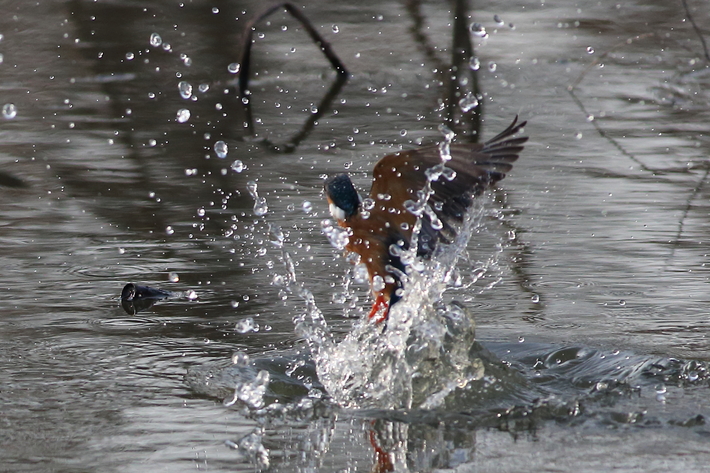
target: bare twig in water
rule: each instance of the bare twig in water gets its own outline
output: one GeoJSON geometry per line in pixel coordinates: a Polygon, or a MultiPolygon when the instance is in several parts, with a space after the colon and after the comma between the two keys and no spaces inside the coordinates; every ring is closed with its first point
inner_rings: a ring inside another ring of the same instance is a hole
{"type": "MultiPolygon", "coordinates": [[[[628,45],[638,40],[654,36],[654,33],[645,33],[625,40],[616,44],[611,48],[603,53],[587,66],[572,84],[568,86],[567,90],[574,101],[587,118],[593,116],[588,112],[580,99],[576,96],[575,89],[584,78],[589,71],[611,53],[622,46],[628,45]]],[[[638,165],[644,171],[657,173],[664,172],[661,170],[651,169],[632,154],[627,151],[617,140],[607,134],[601,127],[597,121],[593,119],[591,122],[594,127],[600,136],[605,139],[610,143],[622,154],[638,165]]]]}
{"type": "Polygon", "coordinates": [[[681,237],[683,233],[684,223],[690,211],[693,202],[698,194],[704,186],[705,183],[710,175],[710,166],[707,166],[704,174],[690,194],[686,201],[685,209],[678,223],[678,228],[672,245],[670,254],[667,258],[664,267],[664,271],[670,261],[674,258],[676,249],[680,246],[681,237]]]}
{"type": "Polygon", "coordinates": [[[331,47],[313,26],[307,18],[292,3],[284,2],[270,6],[250,20],[247,25],[242,41],[239,76],[239,87],[238,92],[240,100],[244,107],[246,128],[250,134],[254,135],[254,127],[251,106],[250,93],[248,88],[253,34],[255,25],[262,20],[280,9],[284,9],[300,22],[311,38],[318,46],[338,74],[330,88],[319,104],[316,112],[311,114],[299,132],[290,139],[286,144],[277,145],[267,140],[262,141],[277,152],[292,152],[314,127],[316,122],[322,117],[349,77],[349,73],[331,47]]]}
{"type": "Polygon", "coordinates": [[[415,42],[419,44],[425,56],[430,63],[433,63],[438,71],[444,71],[447,67],[445,63],[437,56],[436,48],[432,45],[424,31],[424,17],[421,12],[421,0],[407,0],[405,3],[406,10],[409,14],[413,22],[410,31],[414,38],[415,42]]]}
{"type": "Polygon", "coordinates": [[[704,52],[705,57],[710,63],[710,53],[708,52],[708,48],[705,40],[700,29],[694,20],[693,16],[691,15],[689,7],[686,0],[681,0],[685,10],[686,14],[692,25],[702,44],[704,52]]]}
{"type": "Polygon", "coordinates": [[[454,13],[451,66],[446,65],[437,54],[436,48],[432,45],[424,31],[424,17],[421,12],[421,0],[406,0],[405,5],[413,23],[410,29],[415,41],[420,47],[426,59],[433,64],[436,71],[442,78],[442,82],[449,84],[444,99],[445,107],[445,123],[458,133],[468,135],[470,141],[478,141],[481,127],[483,108],[477,73],[468,66],[469,61],[474,55],[474,49],[470,37],[467,23],[469,7],[468,0],[454,0],[454,13]],[[479,101],[477,106],[465,111],[459,106],[459,100],[467,95],[462,92],[462,83],[468,83],[469,93],[479,101]],[[465,73],[471,76],[468,80],[461,80],[465,73]],[[463,129],[462,123],[468,123],[467,129],[463,129]]]}
{"type": "MultiPolygon", "coordinates": [[[[676,234],[672,244],[670,253],[666,259],[663,272],[674,257],[676,249],[680,246],[680,242],[684,227],[684,223],[692,207],[693,202],[703,187],[710,176],[710,166],[707,166],[703,175],[697,183],[686,200],[685,208],[679,220],[676,234]]],[[[634,41],[654,36],[654,33],[646,33],[626,40],[615,45],[610,49],[595,59],[591,64],[587,66],[573,83],[568,87],[568,91],[573,100],[586,116],[591,116],[580,99],[575,95],[575,89],[581,82],[591,68],[600,63],[602,59],[615,50],[624,45],[630,44],[634,41]]],[[[592,124],[602,138],[606,139],[623,155],[627,157],[639,166],[641,170],[653,173],[655,175],[667,172],[669,170],[649,168],[633,155],[624,149],[619,142],[605,132],[596,120],[592,120],[592,124]]],[[[687,15],[691,22],[703,45],[705,57],[710,61],[710,57],[705,40],[704,40],[700,31],[689,12],[686,0],[682,0],[687,15]]]]}
{"type": "Polygon", "coordinates": [[[568,87],[568,91],[572,92],[576,87],[583,79],[590,70],[611,53],[622,46],[629,45],[636,41],[650,37],[655,36],[653,32],[639,35],[625,40],[616,44],[611,48],[603,53],[599,56],[591,63],[587,66],[573,83],[568,87]]]}
{"type": "Polygon", "coordinates": [[[239,83],[239,93],[241,98],[247,96],[252,42],[254,30],[254,26],[259,22],[279,9],[284,9],[300,22],[314,42],[318,45],[321,50],[336,71],[343,76],[349,76],[348,71],[333,50],[328,42],[320,35],[307,18],[300,11],[297,7],[287,1],[270,6],[249,21],[246,27],[242,43],[242,54],[240,62],[239,83]]]}
{"type": "Polygon", "coordinates": [[[469,63],[474,54],[474,49],[469,34],[467,22],[468,0],[455,0],[451,74],[449,78],[449,90],[447,100],[447,114],[446,119],[449,126],[455,127],[463,122],[468,122],[469,139],[476,143],[480,135],[483,110],[482,97],[480,92],[477,72],[469,67],[469,63]],[[459,104],[459,98],[464,99],[465,95],[462,92],[464,81],[460,80],[466,71],[470,77],[470,88],[469,93],[478,100],[478,105],[466,112],[459,104]],[[461,113],[457,119],[457,111],[461,113]]]}

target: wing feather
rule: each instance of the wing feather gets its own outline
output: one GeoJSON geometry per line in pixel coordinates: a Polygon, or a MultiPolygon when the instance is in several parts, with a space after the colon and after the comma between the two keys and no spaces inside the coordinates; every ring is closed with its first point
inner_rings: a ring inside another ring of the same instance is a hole
{"type": "MultiPolygon", "coordinates": [[[[457,224],[461,223],[474,198],[482,193],[486,188],[505,177],[505,173],[509,172],[528,138],[524,137],[512,138],[527,122],[517,124],[517,116],[505,130],[483,144],[473,143],[455,143],[450,146],[451,160],[445,164],[457,174],[451,181],[442,176],[430,184],[433,191],[429,203],[441,226],[433,224],[431,217],[424,216],[418,244],[420,256],[430,256],[439,242],[447,243],[455,239],[457,224]]],[[[406,200],[417,200],[417,191],[423,189],[427,182],[426,170],[441,163],[439,146],[429,146],[413,150],[397,152],[383,157],[376,165],[373,171],[373,184],[369,195],[375,202],[371,218],[386,220],[390,214],[398,214],[400,222],[408,224],[389,229],[390,237],[408,242],[411,238],[411,227],[416,219],[404,209],[403,205],[406,200]]]]}

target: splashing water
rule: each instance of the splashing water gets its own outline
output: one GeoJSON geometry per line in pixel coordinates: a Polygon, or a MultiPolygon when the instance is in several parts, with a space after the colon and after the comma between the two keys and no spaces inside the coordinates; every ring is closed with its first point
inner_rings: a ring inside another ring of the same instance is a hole
{"type": "MultiPolygon", "coordinates": [[[[483,213],[480,204],[470,212],[459,230],[457,239],[449,245],[441,245],[430,260],[418,259],[416,243],[406,250],[401,247],[393,248],[406,266],[406,272],[397,274],[404,283],[403,299],[391,308],[387,322],[377,325],[366,319],[360,320],[351,332],[339,343],[335,342],[311,292],[297,285],[298,294],[306,301],[306,311],[294,319],[297,333],[305,339],[311,350],[320,381],[334,400],[343,406],[366,408],[440,408],[454,390],[470,388],[473,382],[482,381],[486,370],[483,362],[473,348],[475,340],[475,325],[472,315],[458,303],[443,304],[442,296],[447,287],[456,277],[455,265],[460,255],[464,252],[472,231],[479,223],[483,213]]],[[[428,202],[432,192],[431,183],[439,179],[453,179],[456,173],[445,165],[451,159],[450,148],[455,133],[442,126],[444,139],[440,145],[441,163],[426,171],[428,183],[418,194],[417,201],[407,201],[407,209],[419,218],[414,227],[412,241],[416,242],[422,227],[422,219],[428,218],[435,228],[441,224],[428,202]]],[[[350,234],[326,219],[322,224],[322,231],[337,249],[344,249],[350,234]]]]}
{"type": "Polygon", "coordinates": [[[266,198],[259,196],[257,190],[257,183],[254,181],[248,181],[247,184],[247,189],[250,195],[255,201],[253,211],[256,216],[262,216],[268,214],[268,207],[267,203],[266,198]]]}

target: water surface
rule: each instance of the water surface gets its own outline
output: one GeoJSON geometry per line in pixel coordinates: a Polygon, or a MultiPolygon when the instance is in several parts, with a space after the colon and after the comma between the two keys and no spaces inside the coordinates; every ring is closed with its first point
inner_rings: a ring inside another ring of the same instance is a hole
{"type": "MultiPolygon", "coordinates": [[[[317,108],[337,76],[294,19],[280,11],[256,28],[251,85],[255,137],[249,135],[228,66],[240,60],[239,40],[246,22],[263,6],[258,2],[100,2],[5,2],[0,23],[0,105],[15,104],[16,117],[0,119],[0,228],[2,273],[0,449],[5,466],[12,471],[253,471],[265,455],[274,471],[369,471],[385,455],[396,470],[553,471],[703,471],[710,455],[707,439],[708,284],[707,125],[710,121],[706,54],[680,2],[493,2],[470,14],[487,29],[488,39],[474,38],[484,105],[483,138],[493,136],[519,114],[531,139],[512,173],[485,199],[480,223],[459,266],[462,286],[445,294],[468,308],[476,322],[476,355],[497,368],[502,359],[513,374],[500,397],[459,396],[434,411],[343,408],[328,400],[293,318],[307,310],[300,296],[283,291],[283,249],[272,245],[274,227],[281,227],[298,282],[309,290],[336,340],[346,337],[367,305],[367,287],[348,278],[350,266],[321,234],[321,220],[328,217],[321,193],[323,175],[348,170],[359,187],[368,188],[368,172],[383,153],[440,140],[442,77],[435,71],[451,63],[451,11],[437,4],[421,5],[421,34],[412,34],[413,18],[403,2],[306,3],[303,11],[330,43],[353,75],[292,153],[279,153],[269,145],[289,143],[317,108]],[[183,293],[135,315],[125,313],[117,300],[127,281],[183,293]],[[271,374],[266,403],[277,401],[289,412],[260,412],[243,401],[225,407],[237,383],[252,386],[260,369],[271,374]],[[266,215],[255,215],[250,180],[269,206],[266,215]],[[218,140],[228,145],[225,159],[214,151],[218,140]],[[247,354],[249,362],[232,364],[233,353],[247,354]],[[181,108],[191,112],[185,123],[177,120],[181,108]]],[[[707,25],[708,9],[700,2],[688,2],[695,22],[707,25]]]]}

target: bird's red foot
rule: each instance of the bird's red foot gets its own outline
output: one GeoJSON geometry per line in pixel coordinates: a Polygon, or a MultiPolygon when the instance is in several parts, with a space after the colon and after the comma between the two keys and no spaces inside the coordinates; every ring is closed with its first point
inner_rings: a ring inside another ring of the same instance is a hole
{"type": "Polygon", "coordinates": [[[370,312],[368,316],[368,319],[372,320],[375,324],[379,324],[385,321],[388,317],[390,306],[389,308],[389,303],[385,298],[383,294],[379,294],[376,299],[370,312]]]}

